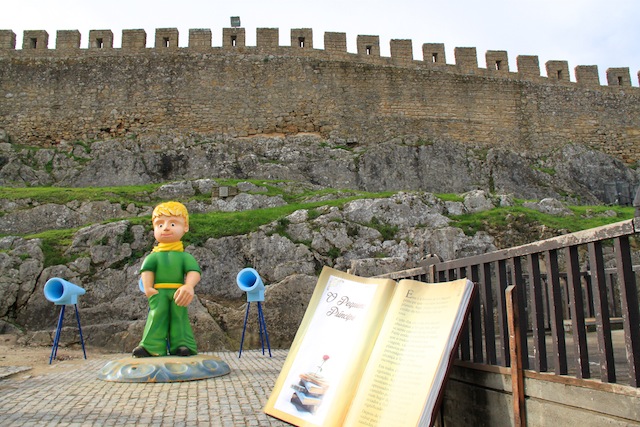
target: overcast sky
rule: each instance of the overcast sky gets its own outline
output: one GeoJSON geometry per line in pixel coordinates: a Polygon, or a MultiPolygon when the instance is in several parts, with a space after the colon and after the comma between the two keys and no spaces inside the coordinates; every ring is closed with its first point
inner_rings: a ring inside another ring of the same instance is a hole
{"type": "Polygon", "coordinates": [[[607,68],[629,67],[633,87],[638,85],[640,66],[640,0],[376,0],[181,0],[6,0],[0,9],[0,29],[14,30],[17,37],[16,48],[21,49],[23,30],[46,30],[49,34],[49,48],[54,48],[56,30],[79,30],[81,34],[81,48],[87,48],[89,29],[111,29],[114,34],[114,47],[120,48],[122,29],[144,29],[147,33],[147,47],[153,47],[155,28],[177,28],[179,32],[179,46],[188,46],[188,30],[192,28],[210,28],[213,34],[213,46],[222,46],[222,28],[230,27],[230,16],[239,16],[246,31],[247,46],[255,46],[256,28],[280,28],[280,45],[289,46],[290,28],[312,28],[315,48],[323,48],[323,36],[326,31],[346,33],[348,52],[355,52],[357,35],[379,35],[382,56],[389,56],[389,40],[394,39],[412,39],[414,59],[422,60],[422,43],[445,43],[447,63],[454,64],[454,47],[476,47],[479,67],[485,67],[484,55],[487,50],[504,50],[508,52],[510,69],[516,72],[516,57],[520,55],[538,55],[542,75],[546,75],[544,63],[550,60],[566,60],[569,64],[571,80],[575,81],[574,68],[578,65],[598,65],[601,84],[606,84],[605,72],[607,68]]]}

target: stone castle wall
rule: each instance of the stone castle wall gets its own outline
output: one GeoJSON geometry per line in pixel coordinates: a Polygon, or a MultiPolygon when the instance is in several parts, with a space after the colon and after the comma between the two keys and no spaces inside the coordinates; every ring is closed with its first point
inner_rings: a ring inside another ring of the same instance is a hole
{"type": "Polygon", "coordinates": [[[607,85],[600,85],[597,66],[575,66],[575,82],[571,82],[567,61],[550,61],[545,64],[547,77],[542,77],[537,56],[517,56],[516,71],[512,71],[506,51],[486,51],[486,68],[479,68],[475,47],[455,48],[455,64],[446,63],[444,44],[423,43],[423,60],[415,60],[411,40],[390,40],[390,57],[380,56],[379,36],[357,36],[357,53],[347,53],[345,33],[324,33],[324,49],[314,49],[312,29],[291,29],[291,46],[280,46],[278,28],[257,28],[256,46],[246,46],[244,28],[223,28],[223,47],[212,47],[210,29],[190,29],[188,48],[178,48],[178,29],[170,28],[156,29],[154,48],[148,48],[145,30],[123,30],[121,48],[114,47],[111,30],[90,30],[88,48],[81,48],[79,31],[57,31],[55,49],[49,49],[49,35],[44,31],[24,32],[22,49],[16,49],[16,36],[11,30],[0,30],[0,125],[15,142],[40,145],[55,144],[63,140],[93,139],[150,134],[238,137],[265,134],[318,133],[334,141],[373,143],[408,136],[430,141],[439,140],[546,150],[568,142],[582,143],[632,163],[640,160],[640,89],[632,85],[628,68],[607,69],[607,85]]]}

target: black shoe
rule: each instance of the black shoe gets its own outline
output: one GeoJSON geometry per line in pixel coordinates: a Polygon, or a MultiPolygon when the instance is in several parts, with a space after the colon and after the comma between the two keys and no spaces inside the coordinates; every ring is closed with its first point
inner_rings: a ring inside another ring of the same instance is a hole
{"type": "Polygon", "coordinates": [[[139,346],[135,348],[134,349],[132,353],[133,357],[139,358],[148,357],[152,357],[152,356],[144,347],[140,346],[139,346]]]}
{"type": "Polygon", "coordinates": [[[189,349],[185,346],[181,346],[176,349],[175,355],[182,357],[187,357],[191,355],[191,353],[189,349]]]}

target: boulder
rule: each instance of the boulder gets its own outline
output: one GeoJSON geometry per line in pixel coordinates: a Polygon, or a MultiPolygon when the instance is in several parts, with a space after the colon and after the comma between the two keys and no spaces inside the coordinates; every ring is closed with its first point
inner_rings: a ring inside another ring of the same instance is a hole
{"type": "Polygon", "coordinates": [[[561,202],[555,199],[551,198],[546,198],[536,202],[524,202],[522,206],[547,214],[559,216],[570,216],[574,213],[569,209],[561,202]]]}
{"type": "Polygon", "coordinates": [[[495,207],[490,197],[485,191],[481,190],[474,190],[464,194],[464,199],[463,203],[465,211],[468,213],[475,213],[479,212],[493,209],[495,207]]]}

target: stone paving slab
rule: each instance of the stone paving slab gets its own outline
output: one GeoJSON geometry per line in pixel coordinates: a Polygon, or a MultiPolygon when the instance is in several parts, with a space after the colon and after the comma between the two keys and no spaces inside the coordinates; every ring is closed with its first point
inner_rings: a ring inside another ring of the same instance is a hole
{"type": "Polygon", "coordinates": [[[127,355],[116,355],[95,359],[89,358],[74,365],[71,369],[34,376],[13,376],[0,380],[0,426],[89,426],[93,425],[216,426],[288,426],[288,424],[264,414],[263,410],[289,350],[272,350],[272,358],[258,350],[243,351],[241,359],[236,352],[221,352],[205,353],[219,357],[231,367],[230,375],[203,380],[172,383],[123,383],[98,380],[98,372],[108,362],[127,355]]]}

